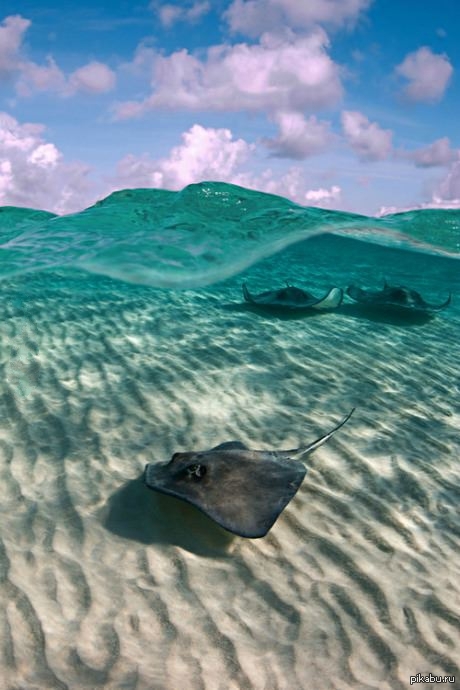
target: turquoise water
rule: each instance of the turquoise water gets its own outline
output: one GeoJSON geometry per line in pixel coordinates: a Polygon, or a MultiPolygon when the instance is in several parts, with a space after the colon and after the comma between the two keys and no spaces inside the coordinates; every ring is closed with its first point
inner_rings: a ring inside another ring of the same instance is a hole
{"type": "Polygon", "coordinates": [[[460,253],[460,210],[426,210],[393,215],[378,219],[333,211],[301,207],[283,198],[223,183],[208,182],[189,186],[179,192],[145,189],[124,190],[113,194],[85,211],[60,218],[47,212],[9,207],[2,208],[0,224],[2,257],[0,276],[5,277],[46,268],[79,267],[130,282],[158,287],[200,287],[229,277],[296,242],[324,232],[330,232],[392,246],[423,249],[457,257],[460,253]]]}
{"type": "Polygon", "coordinates": [[[300,207],[284,199],[220,183],[201,183],[178,192],[135,190],[120,192],[81,213],[65,217],[20,208],[0,208],[0,367],[0,475],[2,483],[0,534],[0,676],[9,688],[208,689],[302,690],[338,688],[392,690],[409,687],[409,677],[421,672],[460,677],[460,564],[459,467],[460,385],[458,346],[460,339],[460,211],[417,211],[379,219],[300,207]],[[208,448],[236,438],[253,448],[293,448],[326,432],[354,406],[355,414],[333,439],[313,455],[304,484],[266,537],[258,540],[234,539],[191,507],[145,489],[140,478],[146,462],[165,461],[176,451],[208,448]],[[417,290],[429,302],[443,302],[451,292],[452,305],[432,317],[362,310],[347,297],[335,311],[295,313],[260,311],[243,302],[241,284],[245,282],[254,294],[292,284],[321,297],[332,286],[379,289],[385,280],[417,290]]]}

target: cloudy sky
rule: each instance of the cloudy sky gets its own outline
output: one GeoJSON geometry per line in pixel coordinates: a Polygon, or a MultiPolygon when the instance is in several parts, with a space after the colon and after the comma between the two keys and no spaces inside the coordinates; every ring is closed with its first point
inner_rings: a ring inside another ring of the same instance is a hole
{"type": "Polygon", "coordinates": [[[116,189],[131,187],[162,187],[174,190],[201,180],[221,180],[287,196],[298,203],[370,214],[425,205],[460,206],[460,81],[459,3],[455,0],[194,0],[166,3],[160,0],[62,1],[57,5],[53,0],[2,0],[0,13],[0,204],[42,208],[61,213],[77,211],[116,189]]]}

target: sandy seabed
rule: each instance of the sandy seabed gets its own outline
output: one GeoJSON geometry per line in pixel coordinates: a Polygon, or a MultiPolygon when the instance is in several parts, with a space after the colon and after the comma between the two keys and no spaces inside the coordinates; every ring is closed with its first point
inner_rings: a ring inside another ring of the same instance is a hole
{"type": "Polygon", "coordinates": [[[145,690],[400,690],[411,687],[460,688],[460,404],[459,355],[460,314],[456,305],[431,321],[409,324],[367,318],[346,304],[342,310],[298,319],[259,314],[240,304],[239,279],[208,290],[178,292],[131,287],[75,272],[66,277],[38,274],[29,280],[29,297],[21,299],[19,287],[5,287],[1,309],[0,454],[0,690],[84,689],[145,690]],[[310,441],[329,429],[355,405],[355,415],[334,438],[309,458],[310,469],[299,491],[265,539],[234,538],[192,507],[150,491],[141,482],[145,463],[168,460],[174,451],[206,448],[236,438],[254,448],[290,448],[310,441]],[[456,683],[408,684],[418,672],[455,676],[456,683]]]}

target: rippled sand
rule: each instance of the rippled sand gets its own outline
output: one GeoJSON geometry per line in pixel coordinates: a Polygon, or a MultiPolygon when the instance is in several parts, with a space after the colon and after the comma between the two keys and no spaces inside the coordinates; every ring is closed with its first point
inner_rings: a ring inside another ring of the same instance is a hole
{"type": "Polygon", "coordinates": [[[456,676],[456,683],[411,686],[460,688],[460,470],[459,459],[460,391],[458,361],[459,314],[454,307],[430,322],[407,325],[370,320],[349,306],[338,312],[291,320],[261,315],[240,306],[239,279],[211,290],[180,292],[147,290],[75,273],[70,281],[44,275],[28,279],[30,298],[21,299],[21,283],[4,286],[1,310],[0,459],[0,689],[11,690],[102,688],[130,690],[353,690],[409,688],[409,678],[419,672],[456,676]],[[193,508],[145,489],[140,479],[145,462],[168,459],[175,450],[201,449],[235,438],[255,448],[288,448],[310,441],[331,427],[354,405],[358,408],[349,423],[312,457],[304,484],[265,539],[235,539],[193,508]]]}

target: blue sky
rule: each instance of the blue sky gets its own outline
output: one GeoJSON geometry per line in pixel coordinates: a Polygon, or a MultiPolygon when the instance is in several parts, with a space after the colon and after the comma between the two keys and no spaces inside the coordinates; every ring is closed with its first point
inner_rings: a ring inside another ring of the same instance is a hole
{"type": "Polygon", "coordinates": [[[205,179],[217,179],[287,196],[298,203],[372,214],[385,210],[432,206],[460,206],[459,79],[458,4],[453,0],[421,3],[417,0],[196,0],[180,2],[61,2],[57,10],[55,3],[3,0],[0,18],[0,203],[49,209],[61,213],[79,210],[116,189],[141,186],[175,189],[205,179]]]}

